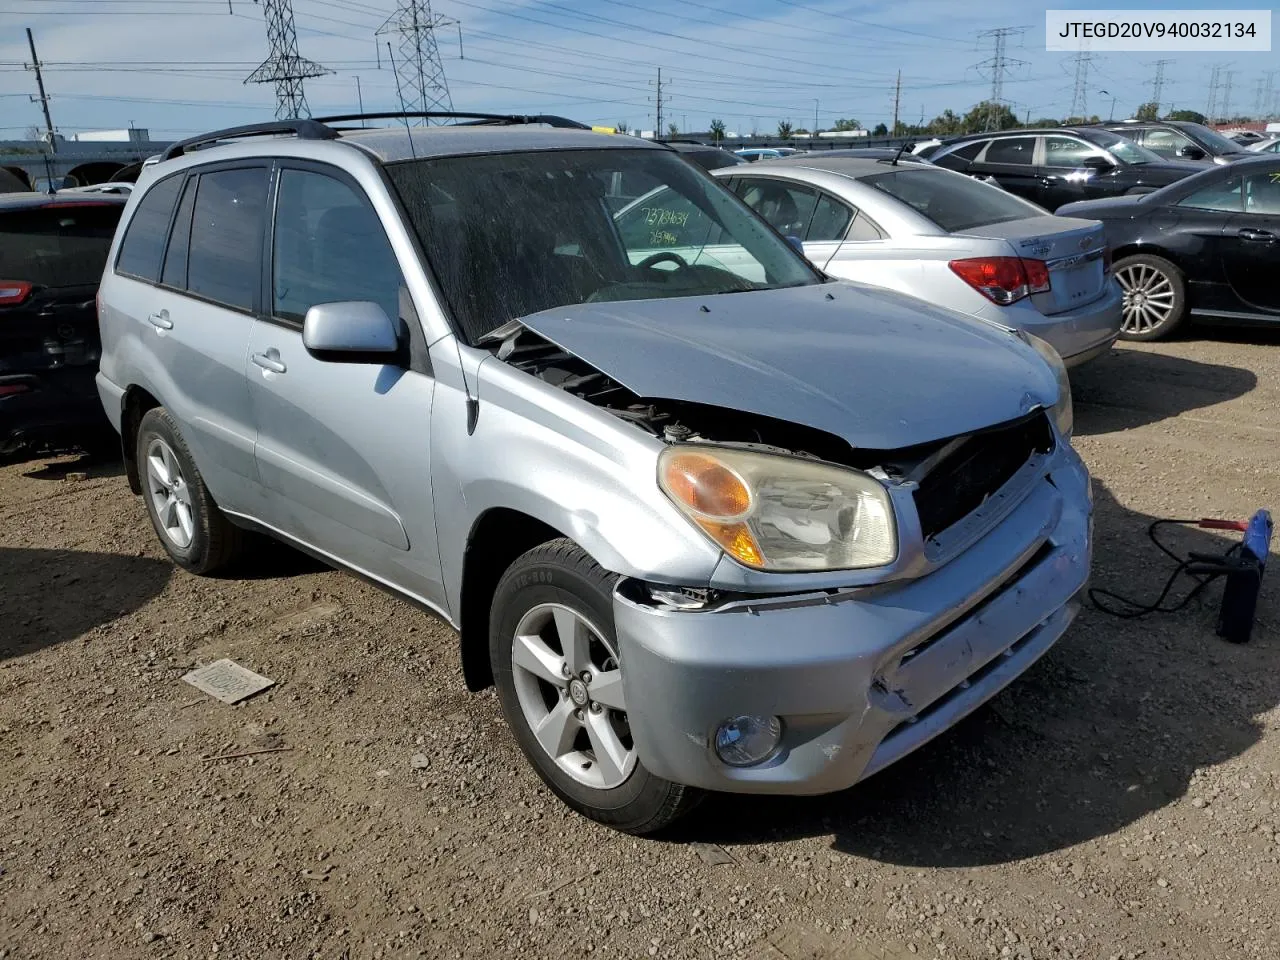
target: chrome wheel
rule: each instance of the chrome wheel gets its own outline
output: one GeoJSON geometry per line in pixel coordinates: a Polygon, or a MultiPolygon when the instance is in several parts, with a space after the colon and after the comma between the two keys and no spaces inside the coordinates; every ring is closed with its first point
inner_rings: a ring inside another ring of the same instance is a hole
{"type": "Polygon", "coordinates": [[[191,493],[175,453],[165,441],[157,437],[148,444],[146,455],[146,467],[147,487],[160,531],[176,547],[184,550],[191,545],[194,534],[194,525],[191,493]]]}
{"type": "Polygon", "coordinates": [[[1123,292],[1123,305],[1122,332],[1130,334],[1150,334],[1170,321],[1176,303],[1176,292],[1172,281],[1164,272],[1147,263],[1135,263],[1116,270],[1116,276],[1123,292]]]}
{"type": "Polygon", "coordinates": [[[636,754],[628,725],[617,653],[598,628],[568,606],[546,602],[530,609],[518,622],[512,644],[513,681],[519,705],[536,741],[566,774],[579,783],[597,789],[611,789],[624,783],[636,767],[636,754]]]}

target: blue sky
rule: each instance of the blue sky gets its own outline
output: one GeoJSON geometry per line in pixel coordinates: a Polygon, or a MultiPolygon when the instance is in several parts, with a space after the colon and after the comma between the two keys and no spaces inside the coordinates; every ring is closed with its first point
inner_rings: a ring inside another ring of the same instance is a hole
{"type": "MultiPolygon", "coordinates": [[[[895,77],[902,70],[901,116],[910,123],[949,108],[962,112],[987,95],[991,85],[976,66],[992,53],[977,34],[1003,25],[1029,28],[1006,52],[1025,63],[1010,70],[1003,91],[1022,117],[1063,117],[1071,106],[1075,78],[1071,55],[1044,52],[1044,4],[1001,0],[432,0],[436,12],[462,21],[462,49],[455,30],[441,34],[440,43],[455,108],[501,112],[553,112],[592,122],[653,128],[653,82],[659,66],[668,82],[666,117],[685,130],[706,130],[712,118],[721,118],[730,131],[773,130],[780,119],[811,127],[816,103],[820,127],[849,116],[868,126],[891,120],[895,77]]],[[[267,54],[262,7],[245,0],[6,0],[0,25],[0,137],[13,137],[42,120],[35,93],[23,27],[34,30],[55,122],[62,131],[147,126],[154,136],[179,135],[273,117],[274,90],[241,82],[267,54]]],[[[366,111],[398,106],[394,77],[372,34],[395,7],[396,0],[292,0],[301,53],[336,72],[306,82],[312,113],[355,111],[358,76],[366,111]]],[[[1212,64],[1230,64],[1232,112],[1253,111],[1259,76],[1280,66],[1277,54],[1169,54],[1163,103],[1204,111],[1212,64]]],[[[1086,106],[1094,114],[1124,117],[1149,96],[1156,54],[1096,54],[1090,71],[1086,106]]],[[[1056,0],[1052,8],[1153,9],[1260,6],[1256,2],[1076,2],[1056,0]]]]}

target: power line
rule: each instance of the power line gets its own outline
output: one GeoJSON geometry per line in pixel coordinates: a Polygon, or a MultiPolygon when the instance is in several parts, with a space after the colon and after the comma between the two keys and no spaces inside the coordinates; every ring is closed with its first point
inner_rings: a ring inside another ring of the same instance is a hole
{"type": "MultiPolygon", "coordinates": [[[[654,135],[655,139],[661,139],[665,134],[663,126],[663,111],[664,103],[663,94],[664,82],[662,76],[662,69],[658,66],[655,90],[655,128],[654,135]]],[[[667,83],[671,83],[668,79],[667,83]]]]}
{"type": "Polygon", "coordinates": [[[1211,67],[1211,75],[1209,86],[1208,102],[1206,108],[1205,117],[1208,122],[1212,123],[1215,119],[1218,106],[1218,94],[1220,82],[1220,77],[1222,68],[1221,65],[1216,64],[1211,67]]]}
{"type": "Polygon", "coordinates": [[[267,59],[245,79],[244,83],[274,83],[276,94],[276,119],[292,119],[311,116],[302,82],[309,77],[316,77],[333,72],[299,55],[291,0],[264,0],[263,4],[268,38],[269,52],[267,59]]]}
{"type": "Polygon", "coordinates": [[[1230,70],[1225,70],[1222,72],[1223,80],[1223,89],[1221,105],[1222,120],[1227,121],[1231,120],[1230,103],[1233,79],[1236,71],[1230,70]]]}
{"type": "MultiPolygon", "coordinates": [[[[438,47],[435,31],[444,27],[457,26],[461,37],[459,21],[432,12],[430,0],[400,0],[399,8],[375,32],[376,36],[392,33],[399,34],[400,62],[393,65],[401,93],[402,109],[406,112],[453,111],[453,104],[438,47]]],[[[427,123],[425,117],[414,121],[418,126],[427,123]]]]}

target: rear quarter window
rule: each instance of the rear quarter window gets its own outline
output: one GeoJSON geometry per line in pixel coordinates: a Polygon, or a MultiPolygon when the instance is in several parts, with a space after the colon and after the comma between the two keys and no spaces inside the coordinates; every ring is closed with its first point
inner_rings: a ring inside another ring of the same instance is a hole
{"type": "Polygon", "coordinates": [[[28,282],[36,286],[53,288],[98,285],[105,267],[112,239],[123,208],[117,204],[66,205],[21,209],[0,214],[0,279],[28,282]]]}
{"type": "Polygon", "coordinates": [[[127,227],[116,264],[116,272],[155,283],[160,277],[161,265],[173,212],[183,180],[183,174],[176,174],[156,183],[142,198],[127,227]]]}

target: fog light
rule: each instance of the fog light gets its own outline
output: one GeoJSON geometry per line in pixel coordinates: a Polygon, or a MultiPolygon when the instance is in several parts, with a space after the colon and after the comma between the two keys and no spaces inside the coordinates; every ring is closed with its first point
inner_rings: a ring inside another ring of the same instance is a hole
{"type": "Polygon", "coordinates": [[[717,729],[715,737],[715,747],[718,757],[726,764],[739,767],[755,765],[764,761],[773,753],[779,744],[781,732],[781,721],[775,716],[767,717],[749,715],[735,717],[724,721],[717,729]]]}

